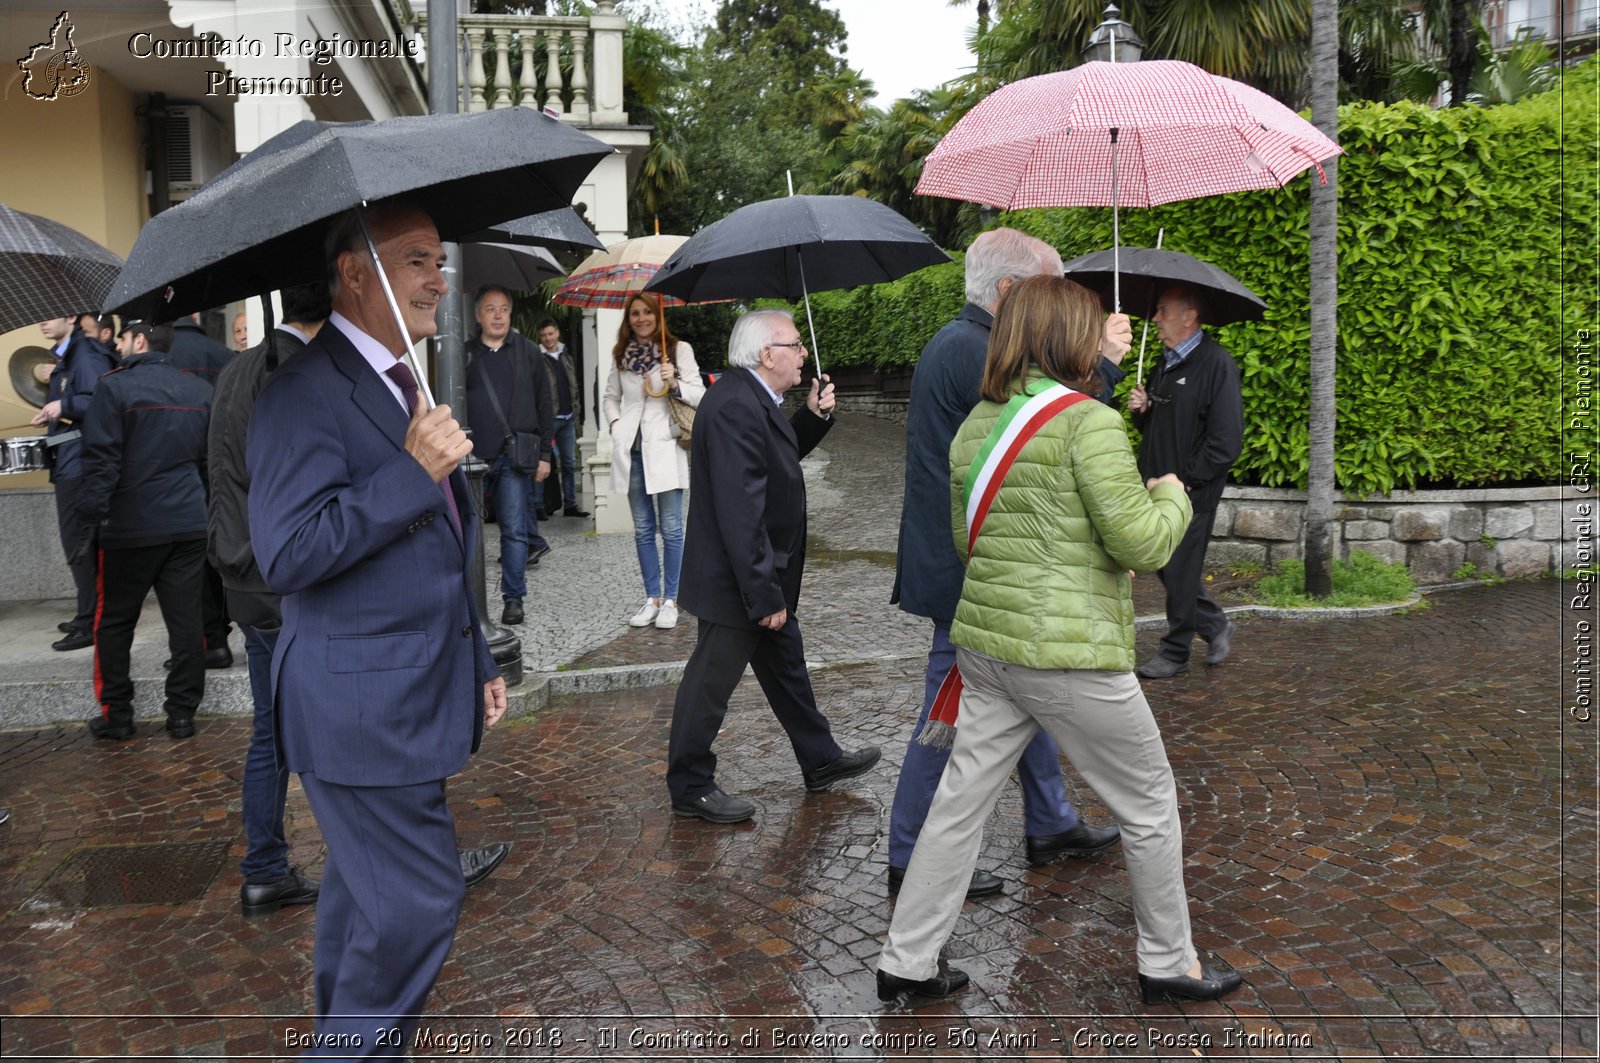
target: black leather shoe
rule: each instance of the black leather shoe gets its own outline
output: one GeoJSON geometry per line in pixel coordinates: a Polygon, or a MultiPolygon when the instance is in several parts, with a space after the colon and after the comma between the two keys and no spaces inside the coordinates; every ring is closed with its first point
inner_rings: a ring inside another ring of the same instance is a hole
{"type": "Polygon", "coordinates": [[[1209,650],[1204,662],[1211,667],[1224,663],[1231,653],[1231,640],[1236,630],[1236,626],[1232,621],[1228,621],[1224,629],[1209,641],[1209,650]]]}
{"type": "Polygon", "coordinates": [[[292,870],[288,875],[273,882],[257,884],[245,883],[240,888],[241,913],[244,917],[249,918],[270,914],[287,905],[316,904],[320,888],[319,881],[292,870]]]}
{"type": "MultiPolygon", "coordinates": [[[[224,645],[213,649],[206,650],[204,656],[204,668],[211,670],[230,669],[234,661],[231,650],[228,646],[224,645]]],[[[163,663],[163,669],[170,671],[173,666],[173,658],[168,658],[163,663]]]]}
{"type": "Polygon", "coordinates": [[[95,644],[92,632],[75,629],[66,633],[64,637],[52,643],[51,648],[56,651],[71,651],[91,647],[95,644]]]}
{"type": "Polygon", "coordinates": [[[1138,666],[1135,674],[1142,679],[1158,679],[1172,677],[1186,672],[1190,669],[1187,661],[1179,662],[1159,654],[1150,660],[1138,666]]]}
{"type": "Polygon", "coordinates": [[[880,1001],[892,1001],[903,996],[912,995],[933,999],[940,999],[954,994],[967,986],[971,980],[966,973],[956,968],[948,968],[931,978],[918,981],[893,975],[881,970],[877,970],[877,990],[880,1001]]]}
{"type": "Polygon", "coordinates": [[[101,716],[89,718],[88,727],[91,734],[97,739],[118,740],[127,740],[135,737],[136,731],[133,723],[117,724],[101,716]]]}
{"type": "MultiPolygon", "coordinates": [[[[973,872],[966,895],[967,900],[1003,893],[1003,880],[989,873],[979,869],[973,872]]],[[[897,895],[903,883],[905,869],[890,866],[888,870],[888,891],[891,896],[897,895]]]]}
{"type": "Polygon", "coordinates": [[[1219,998],[1238,988],[1242,982],[1241,976],[1231,969],[1225,968],[1218,970],[1202,960],[1201,978],[1192,978],[1185,975],[1172,978],[1155,978],[1140,974],[1138,980],[1144,1004],[1157,1004],[1172,1000],[1210,1000],[1219,998]]]}
{"type": "Polygon", "coordinates": [[[527,567],[536,567],[539,563],[540,559],[551,552],[551,548],[548,544],[544,546],[530,550],[527,567]]]}
{"type": "Polygon", "coordinates": [[[690,799],[672,802],[672,810],[676,815],[701,818],[714,823],[727,824],[742,822],[752,818],[756,811],[756,804],[746,799],[728,795],[717,788],[690,799]]]}
{"type": "Polygon", "coordinates": [[[470,850],[461,850],[458,855],[463,878],[467,887],[470,888],[486,880],[490,875],[508,855],[510,846],[506,843],[501,842],[470,850]]]}
{"type": "Polygon", "coordinates": [[[58,623],[57,628],[59,633],[66,634],[70,633],[78,629],[70,620],[58,623]]]}
{"type": "Polygon", "coordinates": [[[826,791],[832,784],[862,775],[871,769],[879,761],[880,753],[877,747],[869,746],[858,750],[844,753],[834,760],[818,768],[803,773],[806,789],[812,792],[826,791]]]}
{"type": "Polygon", "coordinates": [[[504,604],[500,623],[507,625],[517,625],[524,622],[524,610],[520,600],[507,600],[504,604]]]}
{"type": "Polygon", "coordinates": [[[591,513],[577,506],[563,508],[563,515],[567,517],[582,518],[590,517],[591,513]]]}
{"type": "Polygon", "coordinates": [[[1027,856],[1030,864],[1037,866],[1047,864],[1063,857],[1083,857],[1099,852],[1117,843],[1120,838],[1120,829],[1115,825],[1103,828],[1092,828],[1080,821],[1078,825],[1067,831],[1045,836],[1029,836],[1026,840],[1027,856]]]}
{"type": "Polygon", "coordinates": [[[535,516],[536,521],[541,522],[547,521],[549,519],[549,515],[545,509],[541,508],[536,511],[535,516]]]}
{"type": "Polygon", "coordinates": [[[196,734],[196,728],[193,716],[174,716],[168,718],[165,727],[173,740],[183,740],[191,738],[196,734]]]}

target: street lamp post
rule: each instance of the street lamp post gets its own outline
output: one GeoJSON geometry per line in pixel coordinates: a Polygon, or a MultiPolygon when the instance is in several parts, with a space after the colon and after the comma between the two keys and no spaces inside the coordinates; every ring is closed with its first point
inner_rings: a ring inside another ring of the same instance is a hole
{"type": "Polygon", "coordinates": [[[1144,44],[1131,25],[1120,18],[1120,9],[1114,4],[1108,4],[1103,13],[1103,20],[1091,33],[1082,55],[1087,61],[1138,62],[1142,56],[1144,44]]]}

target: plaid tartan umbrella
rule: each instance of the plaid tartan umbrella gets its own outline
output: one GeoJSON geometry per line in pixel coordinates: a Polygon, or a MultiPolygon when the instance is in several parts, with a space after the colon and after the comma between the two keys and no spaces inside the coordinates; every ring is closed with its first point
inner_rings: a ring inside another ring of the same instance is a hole
{"type": "Polygon", "coordinates": [[[1281,187],[1299,173],[1342,151],[1307,121],[1261,91],[1176,60],[1133,63],[1089,62],[1068,70],[1024,79],[993,92],[959,121],[928,156],[916,192],[982,203],[1008,210],[1037,207],[1155,205],[1239,191],[1281,187]]]}
{"type": "MultiPolygon", "coordinates": [[[[575,268],[552,298],[557,304],[587,308],[624,308],[631,295],[642,290],[672,254],[689,239],[682,236],[657,234],[620,241],[593,253],[575,268]]],[[[662,305],[684,305],[684,300],[663,295],[662,305]]]]}
{"type": "Polygon", "coordinates": [[[104,247],[62,223],[0,205],[0,333],[50,319],[98,310],[112,287],[124,261],[104,247]]]}

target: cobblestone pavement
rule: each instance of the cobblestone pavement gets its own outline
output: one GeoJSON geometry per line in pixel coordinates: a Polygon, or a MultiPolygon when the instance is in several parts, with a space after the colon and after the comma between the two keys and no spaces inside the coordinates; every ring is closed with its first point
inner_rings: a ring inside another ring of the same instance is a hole
{"type": "MultiPolygon", "coordinates": [[[[820,672],[815,685],[843,741],[881,744],[882,764],[838,793],[807,795],[784,738],[751,681],[741,687],[719,744],[722,784],[762,805],[755,823],[728,829],[670,816],[661,775],[672,688],[570,697],[495,729],[450,792],[463,845],[512,841],[510,860],[468,899],[452,956],[428,1005],[420,1058],[796,1059],[1129,1057],[1134,1058],[1595,1058],[1596,990],[1596,725],[1567,721],[1562,708],[1561,586],[1544,581],[1436,595],[1429,608],[1386,617],[1307,624],[1245,618],[1229,665],[1148,686],[1179,783],[1196,942],[1239,968],[1247,986],[1222,1003],[1145,1007],[1136,997],[1128,881],[1119,852],[1038,870],[1025,866],[1018,792],[1008,787],[986,837],[981,863],[1007,880],[1004,896],[967,904],[947,951],[975,985],[949,1002],[914,1009],[877,1003],[871,974],[891,910],[884,888],[884,836],[895,776],[921,689],[918,662],[906,658],[820,672]]],[[[205,720],[197,738],[176,744],[151,727],[129,744],[93,743],[78,726],[0,733],[0,794],[13,813],[0,833],[0,1055],[52,1059],[176,1055],[199,1059],[285,1058],[308,1032],[313,911],[293,908],[249,923],[237,915],[238,785],[247,721],[205,720]],[[155,863],[135,866],[136,846],[163,846],[155,863]],[[80,863],[101,845],[125,859],[80,863]],[[187,876],[196,899],[173,904],[187,876]]],[[[294,857],[316,872],[323,849],[298,786],[289,800],[294,857]]],[[[1106,817],[1090,791],[1075,785],[1091,819],[1106,817]]]]}

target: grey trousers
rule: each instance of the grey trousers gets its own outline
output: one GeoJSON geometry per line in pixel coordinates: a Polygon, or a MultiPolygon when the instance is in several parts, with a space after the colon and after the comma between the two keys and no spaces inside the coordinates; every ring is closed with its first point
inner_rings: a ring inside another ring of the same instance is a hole
{"type": "Polygon", "coordinates": [[[878,968],[900,977],[921,980],[937,975],[939,953],[954,928],[981,845],[983,828],[1019,755],[1042,725],[1111,812],[1120,827],[1134,904],[1139,972],[1152,977],[1183,976],[1195,962],[1182,869],[1182,841],[1175,785],[1158,728],[1135,676],[1130,672],[1031,669],[958,648],[957,661],[964,683],[954,746],[905,875],[878,968]]]}

